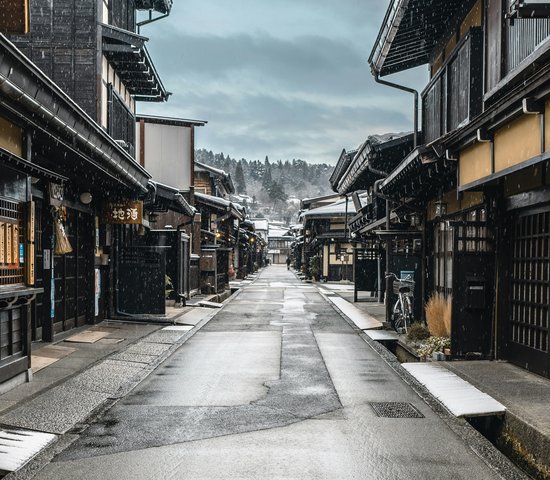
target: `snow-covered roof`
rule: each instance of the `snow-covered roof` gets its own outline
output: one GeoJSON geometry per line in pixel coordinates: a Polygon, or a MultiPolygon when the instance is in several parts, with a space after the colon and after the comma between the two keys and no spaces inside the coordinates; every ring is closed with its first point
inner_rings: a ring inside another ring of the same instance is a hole
{"type": "MultiPolygon", "coordinates": [[[[346,201],[347,200],[343,199],[328,205],[323,206],[306,211],[301,214],[301,218],[328,218],[341,216],[345,216],[346,212],[346,201]]],[[[352,200],[348,198],[347,205],[347,212],[348,216],[356,214],[356,210],[352,200]]]]}
{"type": "Polygon", "coordinates": [[[254,223],[256,231],[260,230],[264,230],[267,231],[268,229],[268,220],[266,219],[252,219],[253,224],[254,223]]]}
{"type": "Polygon", "coordinates": [[[271,237],[281,237],[288,236],[289,232],[289,228],[279,227],[270,225],[269,228],[268,234],[268,238],[271,237]]]}

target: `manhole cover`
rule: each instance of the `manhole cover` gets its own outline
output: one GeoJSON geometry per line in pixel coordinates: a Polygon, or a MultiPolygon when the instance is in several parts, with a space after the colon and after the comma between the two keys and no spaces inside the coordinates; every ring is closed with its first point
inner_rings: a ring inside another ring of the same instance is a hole
{"type": "Polygon", "coordinates": [[[397,418],[425,418],[414,406],[409,403],[401,402],[371,402],[370,404],[378,417],[397,418]]]}

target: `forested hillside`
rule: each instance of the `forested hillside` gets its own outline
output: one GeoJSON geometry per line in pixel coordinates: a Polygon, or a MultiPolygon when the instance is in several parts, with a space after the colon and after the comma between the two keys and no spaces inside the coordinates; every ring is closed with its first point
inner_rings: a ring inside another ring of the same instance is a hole
{"type": "Polygon", "coordinates": [[[205,149],[198,149],[196,153],[196,160],[203,163],[225,170],[231,174],[237,194],[249,196],[255,200],[248,206],[253,210],[252,214],[266,215],[273,220],[285,220],[296,221],[295,214],[298,210],[297,199],[332,194],[328,180],[334,167],[326,164],[311,164],[299,159],[270,161],[267,155],[264,160],[248,160],[243,158],[238,160],[222,153],[214,153],[205,149]]]}

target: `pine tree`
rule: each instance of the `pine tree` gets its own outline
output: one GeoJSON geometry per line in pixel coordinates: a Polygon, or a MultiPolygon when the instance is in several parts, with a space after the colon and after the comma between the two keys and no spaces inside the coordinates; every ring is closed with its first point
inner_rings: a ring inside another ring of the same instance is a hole
{"type": "Polygon", "coordinates": [[[271,166],[268,161],[266,156],[266,166],[262,180],[262,186],[267,189],[269,189],[273,183],[271,170],[271,166]]]}
{"type": "Polygon", "coordinates": [[[237,164],[235,172],[235,187],[238,194],[246,194],[246,184],[241,160],[237,164]]]}

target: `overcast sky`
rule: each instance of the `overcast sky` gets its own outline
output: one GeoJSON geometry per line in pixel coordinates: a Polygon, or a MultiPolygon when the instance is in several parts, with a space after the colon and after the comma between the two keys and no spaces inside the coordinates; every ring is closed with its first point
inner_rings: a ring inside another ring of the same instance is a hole
{"type": "MultiPolygon", "coordinates": [[[[142,103],[137,107],[140,113],[206,120],[209,124],[196,130],[196,147],[224,153],[236,158],[263,159],[267,154],[271,160],[300,158],[309,162],[335,163],[342,149],[356,148],[369,134],[412,130],[412,95],[376,84],[372,78],[367,61],[388,4],[388,0],[175,0],[171,15],[167,18],[142,28],[141,34],[150,38],[148,48],[165,87],[173,93],[166,104],[142,103]]],[[[427,81],[425,67],[390,78],[421,89],[427,81]]]]}

